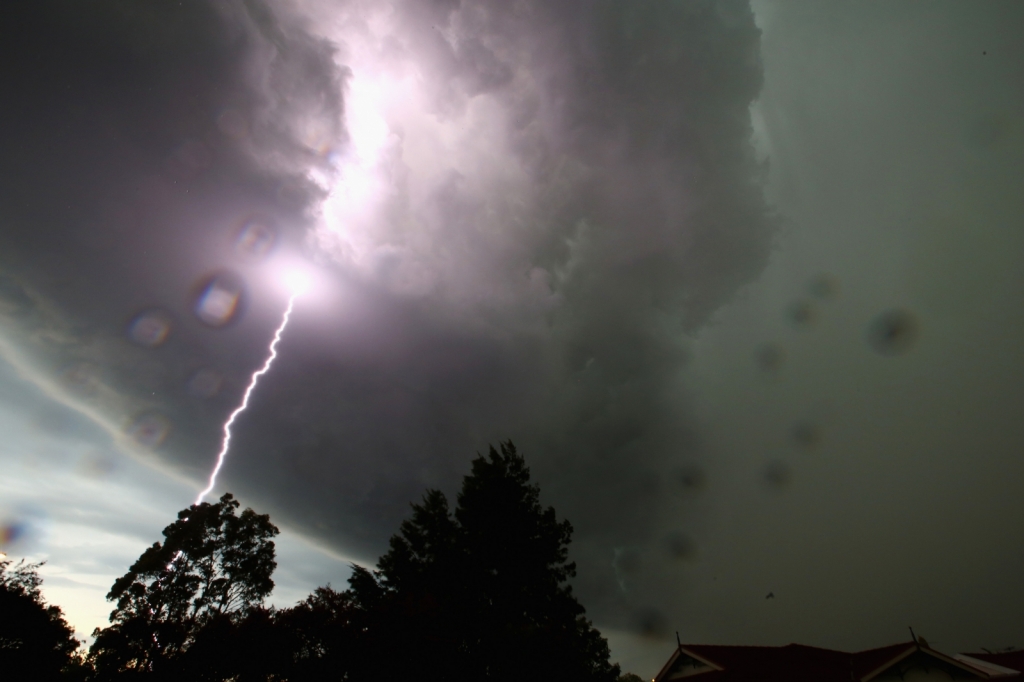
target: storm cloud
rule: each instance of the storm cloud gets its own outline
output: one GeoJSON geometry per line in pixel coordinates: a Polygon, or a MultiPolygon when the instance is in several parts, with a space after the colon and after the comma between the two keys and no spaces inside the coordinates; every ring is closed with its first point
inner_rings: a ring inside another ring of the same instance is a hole
{"type": "MultiPolygon", "coordinates": [[[[275,362],[235,427],[233,447],[217,485],[339,555],[371,563],[427,486],[454,493],[474,454],[510,437],[525,455],[547,503],[575,525],[576,591],[616,648],[627,630],[662,648],[641,666],[656,669],[671,631],[713,643],[805,643],[854,649],[896,642],[908,620],[934,625],[938,646],[1006,645],[969,637],[1013,637],[1009,608],[1024,596],[1007,578],[1024,560],[1013,541],[1020,432],[1009,406],[1021,404],[1019,232],[1022,122],[1018,82],[1024,58],[1009,29],[1020,21],[1017,5],[810,3],[419,0],[152,2],[52,0],[0,9],[0,352],[19,377],[0,386],[8,424],[30,423],[29,436],[102,443],[102,467],[159,470],[133,478],[141,488],[172,476],[160,499],[203,486],[220,444],[221,427],[259,366],[288,301],[285,273],[304,269],[313,285],[298,298],[275,362]],[[959,590],[948,609],[933,597],[959,590]]],[[[138,537],[145,529],[103,505],[96,518],[138,537]]]]}
{"type": "Polygon", "coordinates": [[[687,359],[687,338],[765,264],[776,222],[761,196],[764,170],[752,151],[749,108],[760,88],[759,32],[745,3],[626,5],[614,3],[352,3],[290,8],[253,3],[104,3],[87,10],[69,2],[7,9],[3,62],[11,96],[4,110],[4,278],[9,352],[127,437],[129,446],[174,472],[199,481],[217,448],[220,423],[261,361],[284,296],[267,281],[279,261],[315,261],[322,292],[300,302],[276,363],[243,418],[221,484],[248,493],[280,516],[353,554],[371,560],[426,486],[453,487],[476,451],[510,437],[526,452],[548,500],[575,523],[582,584],[596,595],[615,582],[615,546],[654,542],[663,479],[698,456],[677,382],[687,359]],[[228,325],[212,327],[194,313],[205,281],[234,277],[241,313],[228,325]],[[272,232],[276,251],[263,259],[236,246],[254,219],[272,232]]]}

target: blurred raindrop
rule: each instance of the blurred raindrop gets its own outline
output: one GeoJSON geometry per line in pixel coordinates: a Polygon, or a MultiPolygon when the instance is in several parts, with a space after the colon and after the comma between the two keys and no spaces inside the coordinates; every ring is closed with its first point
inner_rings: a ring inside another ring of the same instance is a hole
{"type": "Polygon", "coordinates": [[[677,560],[693,561],[696,557],[697,551],[696,543],[687,535],[679,531],[674,531],[669,533],[665,540],[666,548],[670,557],[677,560]]]}
{"type": "Polygon", "coordinates": [[[764,343],[755,350],[754,355],[755,361],[761,370],[765,372],[772,373],[778,372],[784,364],[786,357],[785,349],[776,343],[764,343]]]}
{"type": "Polygon", "coordinates": [[[99,371],[94,365],[84,362],[73,362],[61,369],[59,375],[61,383],[67,388],[81,395],[93,395],[99,387],[99,371]]]}
{"type": "Polygon", "coordinates": [[[247,219],[239,230],[235,242],[235,247],[238,252],[252,258],[264,258],[274,246],[276,239],[276,232],[269,226],[268,221],[256,217],[247,219]]]}
{"type": "Polygon", "coordinates": [[[215,327],[221,327],[234,320],[241,311],[243,301],[244,287],[240,278],[230,273],[221,273],[203,279],[199,287],[200,292],[193,307],[194,312],[199,319],[206,324],[215,327]]]}
{"type": "Polygon", "coordinates": [[[157,347],[164,343],[170,333],[172,325],[170,316],[162,311],[152,310],[138,314],[131,322],[128,329],[129,338],[137,344],[148,347],[157,347]]]}
{"type": "Polygon", "coordinates": [[[690,464],[680,469],[677,475],[677,479],[682,487],[687,490],[694,491],[702,491],[706,486],[706,474],[701,466],[694,464],[690,464]]]}
{"type": "Polygon", "coordinates": [[[919,335],[919,327],[916,317],[907,310],[899,309],[893,309],[880,314],[869,324],[867,332],[867,343],[879,354],[889,356],[902,355],[913,348],[919,335]]]}
{"type": "Polygon", "coordinates": [[[87,478],[102,479],[109,477],[116,468],[116,463],[115,459],[106,454],[99,451],[93,451],[83,456],[76,468],[77,473],[87,478]]]}
{"type": "Polygon", "coordinates": [[[170,422],[165,416],[154,413],[143,413],[132,420],[126,430],[126,434],[138,445],[148,448],[155,448],[163,443],[170,431],[170,422]]]}
{"type": "Polygon", "coordinates": [[[16,552],[24,554],[30,553],[36,548],[43,538],[47,522],[47,515],[39,509],[34,507],[5,513],[0,519],[0,551],[9,554],[16,552]]]}
{"type": "Polygon", "coordinates": [[[12,549],[16,549],[20,542],[27,539],[31,529],[28,523],[22,519],[5,519],[0,522],[0,550],[9,553],[12,549]]]}
{"type": "Polygon", "coordinates": [[[201,368],[192,374],[187,383],[188,391],[194,395],[205,398],[211,397],[217,394],[222,386],[223,382],[223,375],[215,370],[207,368],[201,368]]]}
{"type": "Polygon", "coordinates": [[[656,638],[666,638],[670,633],[669,621],[665,614],[660,610],[654,607],[648,607],[639,610],[635,613],[634,618],[637,630],[642,636],[656,638]]]}
{"type": "Polygon", "coordinates": [[[795,326],[802,327],[808,327],[814,324],[817,320],[818,314],[817,309],[814,303],[808,300],[802,300],[794,303],[790,308],[788,312],[788,316],[790,320],[795,326]]]}
{"type": "Polygon", "coordinates": [[[764,480],[770,486],[776,488],[782,488],[787,486],[792,480],[792,472],[790,466],[784,462],[779,460],[774,460],[767,465],[764,471],[764,480]]]}
{"type": "Polygon", "coordinates": [[[833,299],[837,297],[839,293],[839,282],[837,277],[827,273],[821,273],[812,277],[808,284],[808,291],[814,296],[820,299],[825,300],[833,299]]]}
{"type": "Polygon", "coordinates": [[[821,429],[818,425],[810,421],[800,421],[793,425],[790,435],[795,444],[806,449],[814,449],[820,445],[823,437],[821,429]]]}

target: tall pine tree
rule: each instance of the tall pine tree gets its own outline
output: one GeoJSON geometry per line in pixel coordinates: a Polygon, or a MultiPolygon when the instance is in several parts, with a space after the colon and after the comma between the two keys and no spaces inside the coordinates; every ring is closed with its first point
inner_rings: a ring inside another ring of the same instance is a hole
{"type": "Polygon", "coordinates": [[[610,664],[607,643],[586,618],[567,581],[575,575],[575,564],[567,560],[573,526],[556,518],[554,509],[541,507],[538,487],[531,484],[527,465],[510,441],[473,461],[471,474],[466,476],[453,514],[443,493],[431,489],[403,525],[373,573],[357,567],[350,581],[353,600],[362,619],[357,628],[361,640],[349,674],[354,680],[404,675],[441,680],[541,680],[613,682],[620,669],[610,664]]]}

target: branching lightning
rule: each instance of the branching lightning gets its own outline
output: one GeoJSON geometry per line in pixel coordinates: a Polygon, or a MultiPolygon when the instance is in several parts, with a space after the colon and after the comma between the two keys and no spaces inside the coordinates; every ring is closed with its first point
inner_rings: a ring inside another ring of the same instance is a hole
{"type": "Polygon", "coordinates": [[[231,436],[231,428],[239,414],[247,408],[250,397],[254,390],[260,377],[267,373],[277,355],[277,346],[287,325],[296,298],[300,292],[298,287],[293,287],[293,292],[290,297],[280,325],[277,329],[269,348],[270,354],[262,367],[253,374],[240,405],[233,411],[223,426],[223,436],[222,445],[217,457],[216,463],[209,477],[208,485],[198,495],[194,504],[200,504],[205,496],[211,492],[215,485],[217,476],[222,467],[230,448],[231,436]]]}

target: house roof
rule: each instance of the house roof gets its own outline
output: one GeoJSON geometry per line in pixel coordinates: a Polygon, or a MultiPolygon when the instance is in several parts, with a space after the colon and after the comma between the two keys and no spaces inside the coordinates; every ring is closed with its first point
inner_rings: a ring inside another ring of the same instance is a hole
{"type": "Polygon", "coordinates": [[[955,657],[959,660],[969,659],[969,662],[973,665],[993,666],[998,669],[1013,671],[1020,671],[1024,672],[1024,650],[995,653],[986,652],[980,653],[959,654],[955,657]]]}
{"type": "Polygon", "coordinates": [[[949,656],[930,648],[921,640],[852,653],[796,644],[778,647],[709,645],[680,645],[655,679],[660,682],[687,677],[700,676],[699,682],[869,682],[894,666],[916,655],[938,660],[947,666],[960,669],[966,677],[983,680],[1014,675],[1024,668],[1024,653],[1017,669],[1004,662],[979,658],[949,656]]]}

